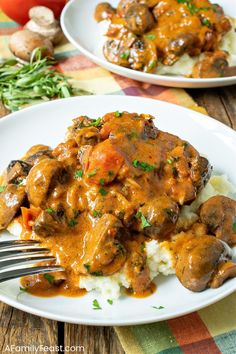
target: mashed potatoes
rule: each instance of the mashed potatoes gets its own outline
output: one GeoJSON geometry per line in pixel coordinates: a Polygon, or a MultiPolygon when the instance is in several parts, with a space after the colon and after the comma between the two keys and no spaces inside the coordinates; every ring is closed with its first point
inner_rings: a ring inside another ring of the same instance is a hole
{"type": "MultiPolygon", "coordinates": [[[[196,221],[198,217],[196,212],[200,205],[214,195],[221,195],[233,197],[234,193],[236,193],[236,189],[228,180],[226,175],[216,175],[211,177],[205,188],[200,192],[196,200],[191,205],[183,207],[178,222],[178,228],[187,228],[196,221]]],[[[88,291],[97,290],[105,299],[118,299],[121,294],[122,288],[129,288],[130,285],[129,280],[123,270],[111,276],[80,276],[78,280],[78,286],[84,288],[88,291]]],[[[155,278],[160,274],[167,276],[175,273],[173,265],[173,254],[169,247],[168,241],[160,242],[152,240],[145,243],[145,251],[147,259],[147,264],[150,270],[151,280],[155,278]]],[[[21,226],[17,220],[15,220],[9,225],[8,230],[12,235],[17,236],[21,235],[21,226]]]]}

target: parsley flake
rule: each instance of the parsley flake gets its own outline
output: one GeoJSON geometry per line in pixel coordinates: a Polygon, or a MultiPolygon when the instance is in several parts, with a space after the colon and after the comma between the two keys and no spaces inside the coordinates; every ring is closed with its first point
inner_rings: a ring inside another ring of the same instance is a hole
{"type": "Polygon", "coordinates": [[[130,55],[130,51],[128,50],[127,50],[121,54],[120,57],[122,59],[126,59],[127,60],[128,59],[130,55]]]}
{"type": "Polygon", "coordinates": [[[105,184],[105,179],[103,178],[101,178],[99,182],[100,182],[100,185],[104,186],[105,184]]]}
{"type": "Polygon", "coordinates": [[[87,271],[88,273],[90,269],[90,265],[88,264],[83,264],[84,267],[87,271]]]}
{"type": "Polygon", "coordinates": [[[96,300],[98,299],[94,299],[93,302],[93,310],[101,310],[102,309],[98,301],[96,300]]]}
{"type": "Polygon", "coordinates": [[[163,309],[164,309],[164,306],[158,306],[160,307],[154,306],[151,307],[158,310],[163,309]]]}
{"type": "Polygon", "coordinates": [[[4,191],[6,188],[6,186],[0,186],[0,193],[4,192],[4,191]]]}
{"type": "Polygon", "coordinates": [[[107,299],[107,302],[111,305],[113,305],[113,300],[109,299],[107,299]]]}
{"type": "Polygon", "coordinates": [[[232,230],[233,228],[234,233],[236,233],[236,220],[232,225],[232,230]]]}
{"type": "Polygon", "coordinates": [[[110,177],[114,175],[114,172],[110,170],[109,172],[108,170],[108,174],[110,177]]]}
{"type": "Polygon", "coordinates": [[[94,210],[92,214],[94,215],[92,216],[96,218],[99,217],[99,219],[102,215],[101,212],[94,210]]]}
{"type": "Polygon", "coordinates": [[[151,40],[156,39],[156,35],[154,34],[148,34],[147,33],[146,38],[151,39],[151,40]]]}
{"type": "Polygon", "coordinates": [[[93,126],[97,127],[101,125],[102,118],[100,117],[98,118],[89,124],[89,126],[93,126]]]}
{"type": "Polygon", "coordinates": [[[147,227],[149,227],[152,225],[147,221],[146,217],[141,213],[143,212],[138,211],[135,216],[137,219],[141,219],[141,225],[143,229],[147,227]]]}
{"type": "Polygon", "coordinates": [[[121,117],[122,113],[118,111],[117,110],[114,114],[116,115],[114,116],[118,118],[121,117]]]}
{"type": "Polygon", "coordinates": [[[87,174],[88,179],[89,178],[94,176],[95,174],[96,176],[97,171],[96,167],[94,170],[87,174]]]}
{"type": "Polygon", "coordinates": [[[77,178],[81,178],[83,175],[83,171],[84,170],[80,169],[76,171],[74,175],[76,179],[77,178]]]}
{"type": "Polygon", "coordinates": [[[51,284],[53,284],[55,279],[56,278],[52,275],[47,273],[43,275],[46,280],[51,284]]]}
{"type": "Polygon", "coordinates": [[[155,165],[151,165],[145,162],[136,160],[133,160],[132,163],[133,167],[142,169],[143,171],[148,172],[149,172],[153,171],[156,167],[155,165]]]}
{"type": "Polygon", "coordinates": [[[101,188],[100,187],[99,192],[102,196],[106,196],[108,193],[108,191],[103,188],[101,188]]]}
{"type": "Polygon", "coordinates": [[[48,208],[44,210],[46,211],[46,212],[50,214],[52,214],[56,211],[52,208],[48,208]]]}
{"type": "Polygon", "coordinates": [[[20,287],[19,289],[21,290],[19,291],[26,292],[29,290],[26,288],[20,287]]]}
{"type": "Polygon", "coordinates": [[[70,219],[68,223],[68,226],[71,227],[75,227],[76,226],[78,222],[74,219],[70,219]]]}

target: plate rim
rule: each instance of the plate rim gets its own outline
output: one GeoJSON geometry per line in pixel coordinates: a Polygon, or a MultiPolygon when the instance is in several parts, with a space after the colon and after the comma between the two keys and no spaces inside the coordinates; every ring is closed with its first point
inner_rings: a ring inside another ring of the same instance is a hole
{"type": "MultiPolygon", "coordinates": [[[[147,73],[145,73],[127,68],[111,63],[106,60],[101,58],[88,50],[78,41],[76,41],[67,29],[66,22],[67,13],[73,5],[78,3],[83,0],[70,0],[65,6],[62,11],[60,21],[63,32],[68,40],[83,54],[94,62],[107,69],[113,72],[121,71],[120,75],[127,74],[123,76],[129,77],[128,75],[134,74],[137,78],[136,80],[142,81],[142,79],[147,78],[155,80],[157,85],[158,84],[157,80],[161,81],[167,85],[169,81],[176,82],[176,84],[190,84],[197,85],[196,88],[205,87],[207,86],[198,86],[201,85],[208,84],[210,85],[219,83],[219,87],[223,85],[225,86],[229,85],[233,85],[236,81],[236,75],[228,77],[216,78],[204,78],[206,79],[198,78],[187,78],[178,76],[162,75],[147,73]]],[[[172,87],[170,84],[168,86],[172,87]]],[[[184,85],[180,87],[185,87],[184,85]]],[[[218,87],[217,85],[213,87],[218,87]]],[[[191,87],[194,88],[194,86],[191,87]]]]}
{"type": "MultiPolygon", "coordinates": [[[[36,309],[31,305],[23,304],[12,298],[4,294],[0,293],[0,300],[13,307],[31,314],[54,320],[77,324],[103,326],[123,326],[143,324],[158,322],[182,316],[206,307],[219,301],[236,291],[236,283],[229,288],[227,288],[219,294],[214,295],[211,297],[206,299],[199,304],[189,305],[184,311],[180,310],[167,314],[160,315],[160,313],[153,315],[149,315],[149,317],[145,319],[140,318],[132,320],[116,320],[112,319],[108,320],[103,318],[97,319],[79,319],[69,316],[54,314],[44,310],[36,309]]],[[[173,109],[177,109],[183,113],[186,112],[199,116],[200,119],[212,122],[214,127],[218,126],[236,139],[236,131],[219,121],[213,118],[191,109],[175,104],[155,99],[124,95],[112,95],[112,98],[127,101],[131,100],[136,101],[141,99],[145,101],[149,101],[162,106],[173,106],[173,109]]],[[[73,101],[90,100],[94,99],[98,100],[101,98],[109,100],[110,96],[108,95],[96,95],[92,96],[80,96],[63,99],[59,99],[54,101],[50,101],[28,107],[19,111],[10,114],[0,120],[0,125],[8,122],[15,119],[19,119],[21,115],[23,120],[25,110],[32,113],[36,110],[40,111],[42,105],[44,107],[60,104],[63,102],[73,101]]],[[[54,298],[56,299],[60,299],[61,295],[54,298]]],[[[78,109],[79,111],[79,104],[78,109]]]]}

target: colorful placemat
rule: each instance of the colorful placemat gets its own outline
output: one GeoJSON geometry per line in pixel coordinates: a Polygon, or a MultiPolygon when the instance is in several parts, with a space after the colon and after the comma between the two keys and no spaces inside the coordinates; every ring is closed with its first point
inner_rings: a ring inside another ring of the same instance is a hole
{"type": "MultiPolygon", "coordinates": [[[[119,327],[114,328],[124,349],[127,354],[153,354],[162,353],[177,354],[181,353],[188,354],[236,354],[236,294],[233,294],[225,299],[216,304],[194,313],[174,319],[157,323],[137,326],[119,327]]],[[[138,82],[113,74],[104,69],[99,67],[80,54],[71,44],[64,40],[62,44],[56,48],[56,58],[58,62],[57,68],[72,78],[74,85],[86,90],[91,91],[95,94],[110,94],[131,95],[163,100],[205,113],[204,108],[198,106],[184,90],[180,89],[167,88],[138,82]]],[[[9,35],[17,29],[17,25],[6,17],[3,13],[0,13],[0,59],[9,58],[11,54],[8,48],[9,35]]]]}

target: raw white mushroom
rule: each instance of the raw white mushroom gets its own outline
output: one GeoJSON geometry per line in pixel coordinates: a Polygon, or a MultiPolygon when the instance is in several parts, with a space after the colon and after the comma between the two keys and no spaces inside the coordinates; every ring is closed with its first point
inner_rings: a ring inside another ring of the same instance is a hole
{"type": "Polygon", "coordinates": [[[40,34],[52,41],[54,45],[55,44],[59,43],[62,38],[63,34],[58,21],[55,19],[54,14],[52,10],[46,7],[42,6],[35,6],[30,9],[29,14],[30,20],[25,26],[25,28],[29,29],[29,30],[40,34]]]}
{"type": "Polygon", "coordinates": [[[30,31],[26,29],[27,30],[22,30],[15,32],[11,37],[10,36],[9,47],[12,52],[16,57],[21,59],[24,61],[29,61],[32,53],[34,49],[38,48],[42,48],[42,55],[44,56],[48,56],[52,57],[54,52],[54,49],[51,41],[43,36],[37,33],[30,31]]]}

